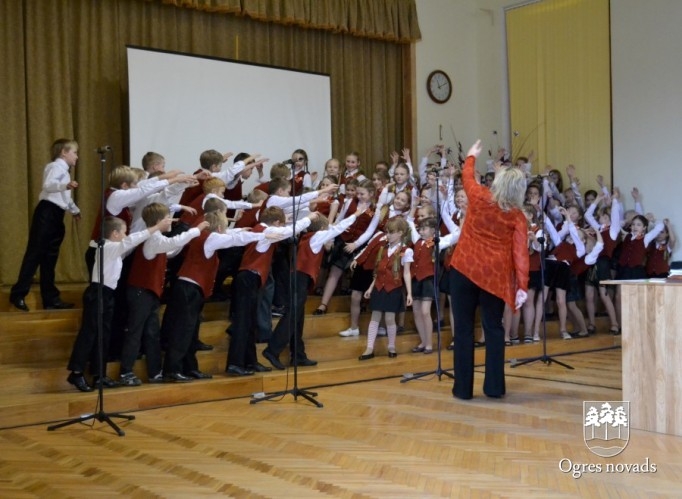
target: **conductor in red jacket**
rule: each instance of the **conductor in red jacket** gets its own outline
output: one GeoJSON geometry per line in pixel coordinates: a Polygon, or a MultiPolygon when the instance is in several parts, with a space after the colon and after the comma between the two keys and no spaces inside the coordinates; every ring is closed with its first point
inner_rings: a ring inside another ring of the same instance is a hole
{"type": "Polygon", "coordinates": [[[527,242],[528,232],[527,221],[520,209],[523,204],[526,188],[525,176],[521,170],[514,167],[499,170],[490,189],[476,182],[475,162],[481,151],[480,139],[469,149],[462,173],[463,186],[468,198],[468,208],[466,220],[462,228],[460,238],[449,264],[451,268],[449,276],[454,319],[454,366],[455,380],[452,395],[461,399],[473,398],[474,330],[476,309],[480,304],[482,325],[486,338],[485,376],[483,390],[488,397],[499,398],[505,395],[504,360],[504,333],[502,319],[505,303],[514,309],[519,309],[527,298],[529,259],[527,242]]]}

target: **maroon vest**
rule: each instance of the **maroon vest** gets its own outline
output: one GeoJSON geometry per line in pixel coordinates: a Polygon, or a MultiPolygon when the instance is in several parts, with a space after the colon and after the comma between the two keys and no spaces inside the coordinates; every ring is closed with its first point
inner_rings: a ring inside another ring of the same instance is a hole
{"type": "Polygon", "coordinates": [[[381,259],[377,263],[375,273],[376,277],[375,284],[375,288],[380,291],[383,290],[390,292],[402,286],[403,284],[403,269],[400,261],[404,253],[406,248],[403,246],[398,249],[389,257],[388,254],[388,246],[385,246],[381,259]],[[398,260],[398,268],[397,273],[393,273],[396,259],[398,260]]]}
{"type": "Polygon", "coordinates": [[[652,240],[652,242],[647,250],[647,256],[646,271],[648,276],[657,275],[668,274],[670,270],[669,259],[669,253],[667,249],[667,243],[659,248],[656,247],[656,242],[652,240]]]}
{"type": "Polygon", "coordinates": [[[203,203],[206,197],[206,194],[202,192],[203,193],[193,199],[189,205],[189,207],[196,209],[196,214],[194,215],[187,211],[183,211],[180,217],[180,221],[186,224],[191,227],[195,226],[200,221],[203,219],[204,211],[203,207],[203,203]]]}
{"type": "MultiPolygon", "coordinates": [[[[365,231],[370,224],[374,214],[373,210],[367,210],[357,217],[355,222],[341,234],[341,238],[345,243],[353,242],[359,238],[365,231]]],[[[351,212],[349,208],[347,213],[351,214],[356,211],[351,212]]]]}
{"type": "MultiPolygon", "coordinates": [[[[113,188],[108,188],[104,195],[105,199],[105,216],[115,216],[121,219],[125,222],[128,233],[132,222],[132,213],[128,207],[125,207],[118,215],[112,215],[106,208],[106,204],[109,198],[115,191],[113,188]]],[[[101,228],[102,218],[101,207],[100,207],[91,235],[91,240],[98,241],[101,236],[101,228]]]]}
{"type": "Polygon", "coordinates": [[[152,260],[147,260],[143,253],[143,245],[139,245],[134,251],[132,263],[128,280],[128,285],[135,287],[146,289],[153,292],[160,299],[164,286],[167,257],[166,253],[159,253],[152,260]]]}
{"type": "Polygon", "coordinates": [[[215,279],[219,264],[218,255],[216,251],[208,260],[205,256],[204,249],[205,243],[211,232],[203,231],[200,235],[192,240],[187,246],[187,251],[182,265],[178,273],[178,277],[185,277],[199,284],[205,297],[211,296],[215,279]]]}
{"type": "MultiPolygon", "coordinates": [[[[189,206],[194,199],[202,194],[203,194],[203,187],[204,179],[199,180],[199,184],[195,186],[189,187],[184,190],[179,203],[180,204],[185,206],[189,206]]],[[[201,168],[194,172],[195,175],[204,171],[205,170],[201,168]]]]}
{"type": "Polygon", "coordinates": [[[632,239],[632,235],[628,234],[623,241],[622,244],[621,254],[618,262],[620,266],[630,268],[642,266],[646,264],[646,248],[644,244],[644,238],[643,236],[636,239],[632,239]]]}
{"type": "MultiPolygon", "coordinates": [[[[271,244],[266,252],[262,253],[256,250],[258,242],[248,243],[245,249],[239,269],[239,271],[247,270],[255,272],[260,276],[261,286],[264,286],[270,271],[272,259],[276,244],[271,244]]],[[[266,228],[263,224],[259,224],[253,227],[252,232],[257,233],[263,232],[266,228]]]]}
{"type": "Polygon", "coordinates": [[[324,251],[322,250],[317,253],[314,253],[310,245],[310,240],[315,233],[313,232],[307,232],[301,238],[298,247],[297,261],[296,270],[306,274],[312,278],[312,286],[316,284],[322,264],[322,262],[324,255],[324,251]]]}
{"type": "Polygon", "coordinates": [[[556,259],[556,260],[566,262],[570,265],[577,259],[577,251],[575,245],[567,242],[561,242],[552,252],[556,259]]]}
{"type": "Polygon", "coordinates": [[[414,246],[414,260],[411,264],[410,268],[412,277],[417,279],[419,282],[434,275],[434,240],[429,240],[419,239],[414,246]]]}

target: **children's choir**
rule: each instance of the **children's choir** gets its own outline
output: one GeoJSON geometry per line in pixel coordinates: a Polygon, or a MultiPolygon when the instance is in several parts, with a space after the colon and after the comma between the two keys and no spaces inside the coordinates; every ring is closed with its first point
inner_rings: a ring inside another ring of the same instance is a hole
{"type": "MultiPolygon", "coordinates": [[[[391,164],[379,160],[373,172],[362,173],[359,153],[348,153],[342,170],[337,158],[326,161],[323,174],[309,173],[307,152],[296,148],[288,162],[271,165],[269,182],[263,176],[264,157],[241,153],[227,166],[231,154],[210,150],[200,154],[200,168],[192,175],[166,170],[163,155],[149,152],[143,159],[144,171],[124,166],[113,169],[105,195],[105,213],[98,214],[85,259],[92,279],[83,296],[83,319],[68,367],[68,382],[81,391],[90,391],[97,382],[106,386],[138,386],[143,383],[132,371],[141,350],[146,356],[148,382],[187,382],[212,376],[200,370],[196,355],[201,314],[205,300],[224,300],[223,281],[232,274],[230,342],[224,371],[236,377],[272,370],[257,360],[256,341],[268,342],[262,357],[277,370],[286,368],[279,356],[288,349],[292,365],[313,366],[318,363],[308,357],[303,336],[305,302],[310,291],[322,295],[315,315],[324,315],[337,288],[349,289],[351,304],[348,328],[340,336],[359,336],[361,310],[365,299],[371,311],[366,347],[359,360],[374,359],[377,336],[388,334],[387,357],[397,357],[396,338],[405,308],[412,306],[418,337],[412,353],[433,353],[433,302],[448,297],[451,325],[453,308],[450,280],[452,253],[465,223],[485,223],[468,217],[460,162],[441,144],[426,152],[415,172],[408,149],[391,153],[391,164]],[[120,351],[105,351],[101,365],[97,349],[97,288],[100,282],[104,291],[103,342],[105,349],[117,335],[120,351]],[[106,359],[112,354],[121,360],[119,380],[106,378],[106,359]],[[259,183],[251,193],[242,192],[243,183],[256,169],[259,183]],[[273,332],[270,318],[271,308],[283,315],[273,332]],[[289,297],[289,280],[295,280],[296,296],[289,297]],[[163,301],[168,302],[161,322],[158,313],[163,301]],[[93,384],[84,378],[89,363],[93,384]],[[100,257],[105,268],[101,279],[98,268],[100,257]],[[172,213],[181,213],[171,228],[172,213]],[[124,323],[117,331],[114,318],[124,323]]],[[[619,189],[609,190],[598,176],[599,191],[581,191],[574,165],[566,167],[567,188],[560,170],[548,170],[540,176],[531,176],[533,156],[518,158],[513,166],[502,149],[484,172],[476,172],[476,182],[488,189],[502,169],[518,168],[527,179],[524,214],[527,221],[528,295],[520,313],[507,303],[504,315],[505,345],[541,341],[540,325],[551,304],[558,313],[560,336],[567,340],[595,334],[597,309],[601,305],[609,319],[611,334],[621,333],[617,291],[601,282],[612,279],[658,278],[668,276],[675,239],[671,222],[643,212],[639,191],[633,188],[634,210],[626,210],[619,189]],[[523,339],[518,333],[523,318],[523,339]]],[[[80,213],[69,193],[78,186],[68,175],[77,160],[77,143],[62,138],[53,145],[53,161],[46,166],[41,200],[32,223],[30,245],[18,280],[9,299],[19,309],[28,310],[23,299],[38,261],[41,268],[41,291],[45,308],[67,308],[53,282],[54,264],[63,233],[63,212],[80,213]],[[40,242],[55,230],[54,245],[46,249],[40,242]]],[[[484,331],[475,345],[486,344],[484,331]]],[[[485,235],[486,226],[475,229],[485,235]]],[[[493,275],[497,269],[483,269],[493,275]]]]}

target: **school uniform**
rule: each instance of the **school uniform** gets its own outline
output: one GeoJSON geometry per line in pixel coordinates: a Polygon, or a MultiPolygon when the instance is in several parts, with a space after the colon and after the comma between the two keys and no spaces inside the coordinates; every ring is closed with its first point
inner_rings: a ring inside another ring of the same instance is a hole
{"type": "Polygon", "coordinates": [[[152,378],[161,372],[162,367],[161,354],[160,325],[158,315],[161,297],[164,289],[165,276],[168,253],[178,253],[190,240],[200,236],[199,228],[194,228],[170,239],[157,232],[133,253],[131,268],[126,293],[128,301],[128,326],[123,342],[120,366],[121,374],[131,373],[141,345],[144,347],[148,378],[152,378]]]}
{"type": "Polygon", "coordinates": [[[381,249],[375,269],[375,282],[374,287],[370,296],[370,302],[369,306],[372,311],[376,311],[398,313],[404,308],[404,299],[402,290],[403,284],[403,264],[413,261],[413,250],[407,247],[404,244],[400,243],[392,247],[388,246],[381,249]]]}
{"type": "Polygon", "coordinates": [[[60,247],[65,235],[64,215],[67,210],[73,215],[79,215],[80,211],[71,198],[71,190],[67,187],[71,180],[69,173],[69,167],[64,159],[59,158],[47,165],[44,170],[42,187],[39,197],[39,202],[33,214],[26,251],[23,258],[17,281],[12,287],[10,293],[10,303],[22,301],[29,291],[36,271],[40,266],[40,289],[43,307],[48,308],[60,302],[60,294],[55,285],[55,270],[59,254],[60,247]]]}
{"type": "Polygon", "coordinates": [[[292,360],[305,361],[307,358],[303,336],[305,313],[305,305],[309,290],[314,288],[318,278],[324,255],[324,244],[333,239],[355,221],[355,214],[351,216],[326,230],[306,233],[299,239],[296,263],[296,271],[294,275],[296,288],[296,298],[293,310],[287,308],[274,330],[265,352],[266,357],[272,355],[279,357],[280,353],[289,345],[292,360]]]}

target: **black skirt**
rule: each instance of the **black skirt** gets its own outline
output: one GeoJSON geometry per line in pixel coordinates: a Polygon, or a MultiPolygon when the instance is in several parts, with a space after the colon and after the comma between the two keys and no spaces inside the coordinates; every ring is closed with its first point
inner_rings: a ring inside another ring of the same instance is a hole
{"type": "Polygon", "coordinates": [[[389,312],[398,313],[404,310],[404,300],[402,286],[390,292],[386,292],[385,290],[378,290],[375,288],[371,293],[369,306],[371,311],[389,312]]]}
{"type": "Polygon", "coordinates": [[[360,291],[364,293],[369,287],[371,285],[373,278],[373,271],[364,269],[362,266],[358,265],[353,271],[350,283],[350,289],[354,291],[360,291]]]}
{"type": "Polygon", "coordinates": [[[430,276],[420,280],[412,278],[412,294],[413,300],[426,301],[434,299],[434,294],[435,290],[434,285],[434,276],[430,276]]]}

